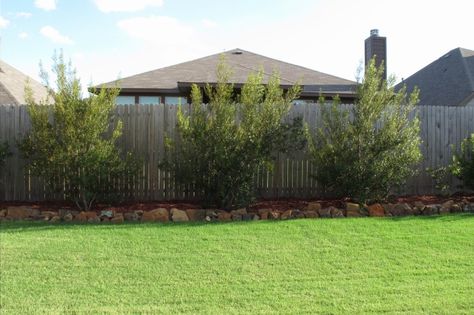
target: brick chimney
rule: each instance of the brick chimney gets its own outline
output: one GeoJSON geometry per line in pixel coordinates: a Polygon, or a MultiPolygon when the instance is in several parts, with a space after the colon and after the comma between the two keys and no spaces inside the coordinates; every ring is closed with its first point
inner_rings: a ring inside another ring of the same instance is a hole
{"type": "Polygon", "coordinates": [[[383,61],[384,64],[384,70],[383,77],[386,81],[387,77],[387,44],[386,37],[380,37],[378,29],[373,29],[370,31],[370,35],[365,41],[365,65],[367,66],[371,58],[375,55],[375,62],[377,67],[379,67],[383,61]]]}

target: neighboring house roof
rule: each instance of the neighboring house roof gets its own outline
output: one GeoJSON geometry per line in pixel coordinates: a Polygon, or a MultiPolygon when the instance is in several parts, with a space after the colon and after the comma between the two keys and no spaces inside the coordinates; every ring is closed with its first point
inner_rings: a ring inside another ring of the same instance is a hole
{"type": "Polygon", "coordinates": [[[41,84],[3,61],[4,60],[0,60],[0,104],[9,104],[13,105],[24,104],[26,103],[25,96],[25,86],[27,81],[32,90],[34,99],[39,102],[41,100],[46,99],[48,95],[46,87],[41,84]]]}
{"type": "Polygon", "coordinates": [[[439,105],[462,106],[467,104],[474,99],[474,51],[462,48],[457,48],[452,50],[437,60],[433,62],[409,77],[397,85],[395,89],[399,89],[406,83],[408,93],[411,92],[416,85],[420,90],[420,105],[439,105]]]}
{"type": "Polygon", "coordinates": [[[260,55],[240,49],[234,49],[229,51],[166,67],[135,75],[96,86],[97,89],[102,87],[111,88],[118,84],[123,92],[134,92],[138,90],[146,92],[178,93],[189,88],[192,83],[201,84],[217,82],[216,69],[222,54],[226,56],[226,63],[232,67],[233,73],[231,81],[237,88],[246,82],[248,75],[263,68],[265,84],[275,69],[279,72],[282,86],[292,86],[298,83],[303,86],[303,94],[319,94],[319,92],[354,95],[356,86],[355,82],[320,72],[260,55]]]}

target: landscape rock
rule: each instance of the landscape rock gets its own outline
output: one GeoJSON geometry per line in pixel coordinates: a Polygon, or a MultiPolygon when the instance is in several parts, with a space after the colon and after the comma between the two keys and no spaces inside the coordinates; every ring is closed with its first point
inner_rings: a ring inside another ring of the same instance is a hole
{"type": "Polygon", "coordinates": [[[77,222],[87,222],[88,219],[86,213],[83,211],[81,212],[77,215],[74,217],[74,221],[77,222]]]}
{"type": "Polygon", "coordinates": [[[137,213],[135,212],[125,212],[124,214],[123,212],[124,220],[127,221],[138,221],[139,219],[139,217],[137,213]]]}
{"type": "Polygon", "coordinates": [[[392,215],[395,216],[402,216],[409,215],[413,214],[413,210],[410,205],[409,205],[406,203],[402,203],[400,204],[396,204],[393,208],[391,212],[392,215]]]}
{"type": "Polygon", "coordinates": [[[188,209],[187,208],[186,213],[190,221],[204,221],[204,220],[206,216],[206,210],[204,209],[188,209]]]}
{"type": "Polygon", "coordinates": [[[144,212],[143,210],[134,210],[136,211],[132,211],[140,218],[143,216],[144,212]]]}
{"type": "Polygon", "coordinates": [[[305,213],[302,211],[298,209],[294,209],[296,210],[293,210],[292,215],[293,218],[305,218],[305,213]]]}
{"type": "Polygon", "coordinates": [[[263,209],[258,209],[258,215],[260,215],[261,217],[262,214],[267,213],[267,214],[271,211],[273,210],[271,209],[265,208],[263,209]]]}
{"type": "Polygon", "coordinates": [[[292,216],[293,210],[287,210],[283,212],[280,217],[282,220],[286,220],[291,218],[292,216]]]}
{"type": "Polygon", "coordinates": [[[276,211],[270,211],[268,214],[268,219],[275,220],[279,219],[280,215],[280,212],[276,211]]]}
{"type": "Polygon", "coordinates": [[[218,211],[214,209],[210,209],[206,210],[206,216],[215,217],[219,216],[218,215],[218,211]]]}
{"type": "Polygon", "coordinates": [[[304,211],[315,211],[317,212],[322,209],[322,207],[320,203],[316,202],[309,202],[307,206],[304,209],[304,211]]]}
{"type": "Polygon", "coordinates": [[[331,207],[328,208],[320,209],[318,213],[321,218],[330,218],[331,216],[331,207]]]}
{"type": "Polygon", "coordinates": [[[330,213],[332,218],[340,218],[344,217],[343,211],[335,207],[330,207],[330,213]]]}
{"type": "Polygon", "coordinates": [[[451,208],[451,213],[457,213],[462,212],[462,206],[459,204],[456,203],[452,205],[451,208]]]}
{"type": "Polygon", "coordinates": [[[172,208],[170,212],[171,214],[172,221],[177,222],[185,222],[189,221],[189,219],[186,213],[186,211],[177,209],[178,208],[172,208]]]}
{"type": "Polygon", "coordinates": [[[102,210],[100,213],[100,217],[105,217],[110,218],[114,217],[114,211],[112,210],[102,210]]]}
{"type": "Polygon", "coordinates": [[[392,216],[392,212],[395,206],[395,205],[390,203],[388,204],[382,204],[382,206],[384,209],[385,215],[388,216],[392,216]]]}
{"type": "Polygon", "coordinates": [[[466,212],[474,212],[474,203],[466,203],[463,207],[463,211],[466,212]]]}
{"type": "Polygon", "coordinates": [[[451,207],[453,206],[454,202],[453,200],[449,200],[441,204],[441,206],[439,210],[439,214],[447,214],[451,212],[451,207]]]}
{"type": "Polygon", "coordinates": [[[360,211],[360,205],[356,203],[346,202],[345,205],[345,209],[348,211],[360,211]]]}
{"type": "Polygon", "coordinates": [[[97,218],[98,216],[96,212],[94,211],[87,211],[86,214],[88,219],[93,218],[97,218]]]}
{"type": "Polygon", "coordinates": [[[308,218],[318,218],[319,216],[318,212],[316,211],[305,211],[303,212],[305,217],[308,218]]]}
{"type": "Polygon", "coordinates": [[[37,216],[40,215],[39,210],[31,208],[32,207],[22,206],[11,206],[7,208],[7,212],[6,217],[13,220],[23,220],[29,217],[37,216]]]}
{"type": "Polygon", "coordinates": [[[0,212],[0,218],[6,217],[7,213],[7,209],[1,209],[0,212]]]}
{"type": "Polygon", "coordinates": [[[253,215],[253,220],[256,221],[260,220],[260,216],[256,214],[253,215]]]}
{"type": "Polygon", "coordinates": [[[101,221],[100,217],[96,216],[95,217],[91,217],[87,219],[87,222],[90,223],[100,223],[101,221]]]}
{"type": "Polygon", "coordinates": [[[425,205],[422,211],[423,216],[424,215],[433,215],[438,214],[438,210],[439,206],[437,205],[425,205]]]}
{"type": "Polygon", "coordinates": [[[346,202],[345,204],[345,208],[346,216],[349,217],[360,217],[361,215],[360,209],[360,205],[356,203],[346,202]]]}
{"type": "Polygon", "coordinates": [[[110,218],[110,222],[116,224],[124,223],[124,217],[122,213],[117,213],[114,217],[110,218]]]}
{"type": "Polygon", "coordinates": [[[63,220],[66,222],[70,222],[73,220],[73,216],[72,213],[67,213],[63,216],[63,220]]]}
{"type": "Polygon", "coordinates": [[[243,215],[242,216],[242,220],[245,221],[250,221],[255,219],[253,218],[257,215],[255,214],[248,213],[243,215]]]}
{"type": "Polygon", "coordinates": [[[231,213],[233,215],[242,215],[240,216],[247,214],[247,210],[244,208],[240,208],[242,209],[232,210],[231,213]]]}
{"type": "Polygon", "coordinates": [[[56,211],[41,211],[41,216],[45,217],[49,219],[55,216],[59,216],[59,213],[56,211]]]}
{"type": "Polygon", "coordinates": [[[218,213],[217,218],[218,221],[223,222],[231,221],[232,219],[232,214],[228,212],[224,211],[222,211],[218,213]]]}
{"type": "Polygon", "coordinates": [[[268,216],[269,212],[264,212],[260,214],[260,219],[263,220],[267,220],[268,218],[268,216]]]}
{"type": "Polygon", "coordinates": [[[169,213],[167,209],[163,208],[159,208],[149,211],[145,211],[142,216],[141,219],[142,222],[168,222],[169,220],[169,213]]]}
{"type": "Polygon", "coordinates": [[[383,207],[381,204],[377,203],[369,206],[368,205],[368,210],[369,216],[374,217],[381,217],[385,216],[385,212],[383,207]]]}
{"type": "Polygon", "coordinates": [[[74,217],[74,221],[79,222],[97,222],[97,217],[98,219],[97,213],[94,211],[83,211],[78,214],[78,215],[74,217]]]}
{"type": "Polygon", "coordinates": [[[422,214],[424,211],[425,205],[420,201],[416,201],[413,206],[413,208],[417,210],[418,214],[422,214]]]}
{"type": "Polygon", "coordinates": [[[49,222],[54,223],[56,223],[61,221],[61,217],[58,215],[51,217],[51,220],[50,218],[49,222]]]}
{"type": "Polygon", "coordinates": [[[232,221],[242,221],[242,218],[243,216],[239,214],[232,214],[231,212],[232,221]]]}
{"type": "Polygon", "coordinates": [[[66,214],[70,213],[73,217],[78,215],[79,213],[80,212],[76,210],[64,209],[59,209],[58,214],[59,212],[59,216],[63,218],[66,214]]]}

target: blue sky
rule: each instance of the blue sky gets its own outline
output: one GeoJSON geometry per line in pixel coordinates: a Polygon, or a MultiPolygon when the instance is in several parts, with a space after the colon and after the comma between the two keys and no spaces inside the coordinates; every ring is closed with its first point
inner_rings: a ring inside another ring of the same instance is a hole
{"type": "Polygon", "coordinates": [[[72,60],[84,84],[99,83],[212,54],[237,47],[349,79],[354,79],[357,68],[363,58],[363,42],[372,28],[379,28],[381,36],[388,36],[388,71],[400,78],[408,76],[455,47],[474,49],[472,15],[474,4],[473,0],[425,1],[400,0],[396,1],[368,0],[351,1],[339,0],[259,0],[232,0],[132,0],[0,0],[0,31],[1,39],[0,58],[37,79],[40,59],[48,67],[55,50],[63,49],[66,57],[72,60]]]}

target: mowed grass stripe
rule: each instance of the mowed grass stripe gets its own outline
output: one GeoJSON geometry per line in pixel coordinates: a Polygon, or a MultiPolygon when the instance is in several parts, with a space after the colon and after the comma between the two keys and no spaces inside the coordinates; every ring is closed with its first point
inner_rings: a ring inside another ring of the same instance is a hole
{"type": "Polygon", "coordinates": [[[372,218],[229,223],[225,224],[197,224],[51,225],[40,223],[2,223],[0,227],[0,305],[2,314],[45,313],[152,313],[255,314],[278,313],[284,314],[319,313],[333,314],[376,313],[410,313],[469,314],[474,308],[474,215],[460,214],[447,216],[376,219],[372,218]]]}

